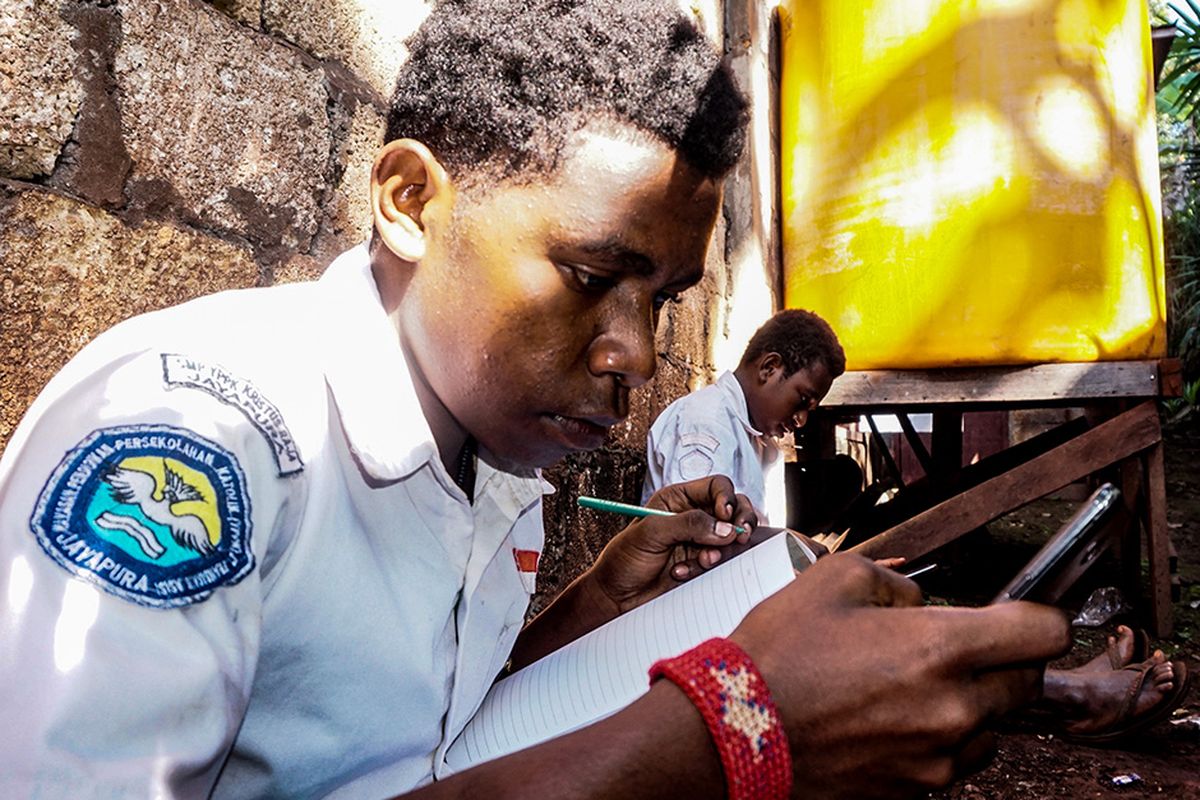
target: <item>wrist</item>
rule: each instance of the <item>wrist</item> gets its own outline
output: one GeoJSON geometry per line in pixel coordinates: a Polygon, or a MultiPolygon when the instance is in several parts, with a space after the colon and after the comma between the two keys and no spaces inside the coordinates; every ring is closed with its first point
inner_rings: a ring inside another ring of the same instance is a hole
{"type": "Polygon", "coordinates": [[[586,613],[597,621],[597,625],[602,624],[618,616],[627,610],[608,588],[593,566],[580,575],[579,579],[574,583],[578,593],[577,601],[582,608],[586,609],[586,613]]]}
{"type": "Polygon", "coordinates": [[[675,658],[661,660],[650,668],[650,681],[665,677],[681,689],[703,718],[720,757],[730,800],[781,800],[789,795],[792,783],[791,755],[781,719],[763,677],[747,654],[735,643],[727,639],[711,639],[675,658]]]}

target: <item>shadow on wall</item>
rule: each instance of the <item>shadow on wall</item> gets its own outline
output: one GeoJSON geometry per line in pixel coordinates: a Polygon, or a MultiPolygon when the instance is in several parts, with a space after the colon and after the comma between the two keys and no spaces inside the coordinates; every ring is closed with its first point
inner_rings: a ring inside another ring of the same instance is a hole
{"type": "Polygon", "coordinates": [[[930,24],[909,30],[886,3],[867,4],[849,21],[842,3],[794,2],[786,26],[784,107],[793,113],[784,130],[785,252],[788,306],[814,308],[838,329],[853,369],[1148,357],[1166,351],[1157,158],[1149,61],[1138,37],[1146,11],[1139,0],[1028,0],[971,4],[947,0],[924,4],[930,24]]]}

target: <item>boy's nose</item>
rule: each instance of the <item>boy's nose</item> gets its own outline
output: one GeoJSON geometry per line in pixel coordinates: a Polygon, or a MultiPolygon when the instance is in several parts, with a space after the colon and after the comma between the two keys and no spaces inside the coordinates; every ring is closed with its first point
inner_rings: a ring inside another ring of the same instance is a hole
{"type": "Polygon", "coordinates": [[[613,374],[625,388],[635,388],[644,384],[653,377],[656,367],[656,357],[653,328],[648,324],[614,326],[593,341],[588,357],[589,370],[596,375],[613,374]]]}
{"type": "Polygon", "coordinates": [[[794,412],[793,417],[793,421],[794,429],[799,429],[804,427],[807,421],[809,412],[805,410],[794,412]]]}

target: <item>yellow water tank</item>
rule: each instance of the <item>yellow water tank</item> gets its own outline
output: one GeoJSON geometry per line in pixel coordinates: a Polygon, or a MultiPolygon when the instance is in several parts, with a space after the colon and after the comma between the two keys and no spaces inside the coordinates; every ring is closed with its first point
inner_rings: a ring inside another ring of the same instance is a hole
{"type": "Polygon", "coordinates": [[[785,0],[782,16],[781,151],[785,297],[787,307],[812,309],[830,321],[843,341],[851,370],[1150,358],[1165,355],[1166,319],[1159,180],[1146,0],[785,0]]]}

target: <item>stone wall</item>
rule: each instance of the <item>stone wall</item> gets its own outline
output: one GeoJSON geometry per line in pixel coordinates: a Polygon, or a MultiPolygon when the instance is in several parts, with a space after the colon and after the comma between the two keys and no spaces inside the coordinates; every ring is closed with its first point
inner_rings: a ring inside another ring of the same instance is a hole
{"type": "Polygon", "coordinates": [[[404,50],[394,43],[423,20],[426,6],[413,0],[374,4],[392,10],[385,21],[352,2],[199,2],[195,0],[0,0],[0,379],[0,447],[47,378],[93,336],[126,317],[218,290],[313,277],[341,250],[362,239],[369,231],[367,180],[371,159],[382,138],[385,83],[379,71],[396,68],[380,59],[342,57],[348,53],[384,54],[393,59],[404,50]]]}
{"type": "MultiPolygon", "coordinates": [[[[369,233],[368,174],[383,132],[385,104],[393,74],[406,56],[402,41],[426,16],[426,3],[410,0],[0,0],[0,415],[0,449],[46,380],[92,337],[124,318],[218,290],[313,278],[338,253],[369,233]]],[[[640,489],[646,426],[669,401],[715,376],[714,348],[727,337],[737,269],[721,224],[710,251],[708,276],[680,305],[669,307],[659,330],[660,375],[636,396],[633,414],[603,450],[565,462],[547,475],[561,488],[548,504],[543,587],[553,593],[593,558],[622,522],[578,515],[572,499],[582,491],[636,502],[640,489]]],[[[716,40],[723,39],[724,2],[684,2],[716,40]]]]}

